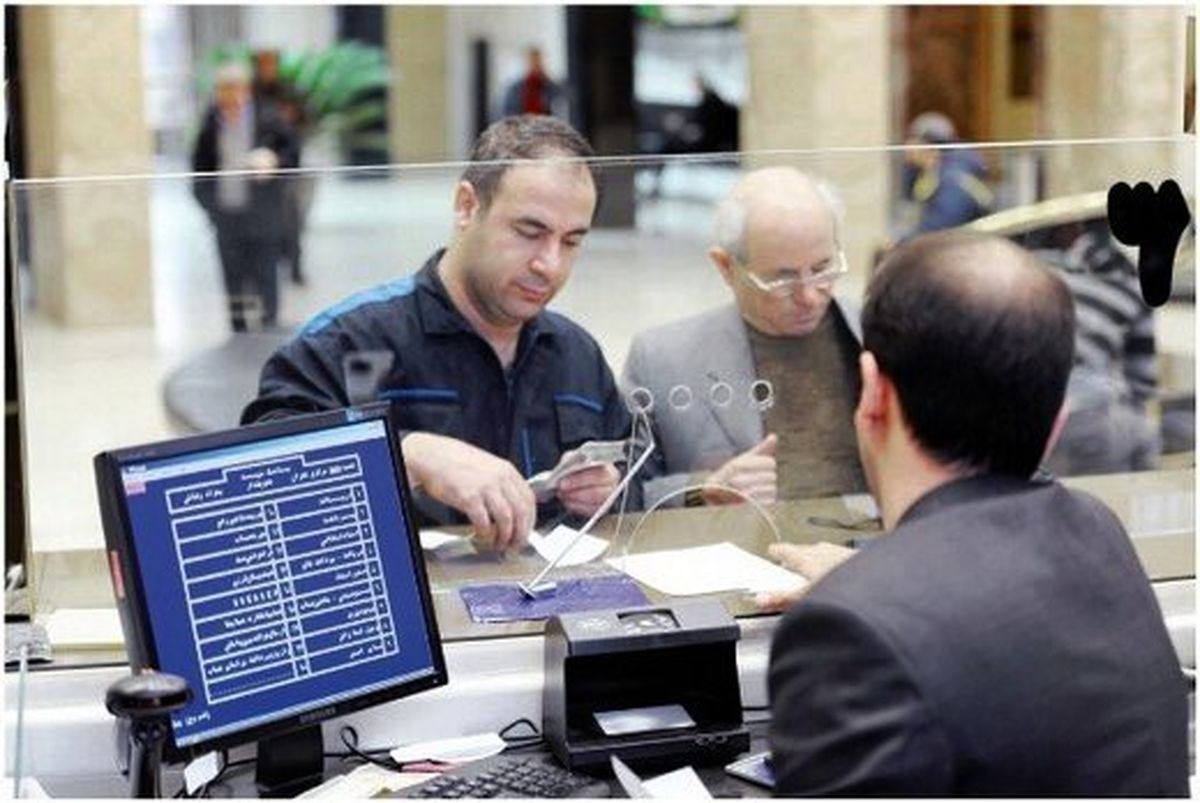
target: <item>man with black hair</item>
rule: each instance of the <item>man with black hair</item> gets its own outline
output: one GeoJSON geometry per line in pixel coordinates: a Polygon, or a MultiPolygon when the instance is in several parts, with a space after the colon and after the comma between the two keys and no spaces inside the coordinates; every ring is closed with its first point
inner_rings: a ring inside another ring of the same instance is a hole
{"type": "MultiPolygon", "coordinates": [[[[526,478],[556,465],[563,453],[589,440],[627,438],[631,421],[599,346],[580,326],[544,308],[567,281],[597,206],[597,180],[588,161],[593,149],[572,127],[552,117],[527,115],[502,119],[480,134],[454,196],[454,232],[448,247],[434,253],[416,274],[357,294],[311,319],[296,338],[277,351],[263,367],[258,397],[243,412],[242,423],[342,407],[371,399],[389,400],[402,435],[402,449],[417,504],[426,522],[471,522],[479,545],[502,550],[519,546],[533,527],[538,509],[526,478]],[[375,372],[364,391],[358,368],[375,372]]],[[[566,477],[541,513],[591,515],[616,486],[618,470],[605,464],[566,477]]]]}
{"type": "Polygon", "coordinates": [[[775,635],[770,661],[771,745],[778,792],[787,795],[1147,796],[1188,794],[1187,689],[1152,591],[1120,521],[1097,500],[1054,483],[1031,479],[1064,419],[1063,400],[1072,361],[1074,320],[1071,296],[1064,283],[1019,247],[999,239],[953,231],[915,238],[891,254],[872,281],[863,314],[862,394],[854,417],[861,459],[888,532],[818,581],[785,615],[775,635]]]}

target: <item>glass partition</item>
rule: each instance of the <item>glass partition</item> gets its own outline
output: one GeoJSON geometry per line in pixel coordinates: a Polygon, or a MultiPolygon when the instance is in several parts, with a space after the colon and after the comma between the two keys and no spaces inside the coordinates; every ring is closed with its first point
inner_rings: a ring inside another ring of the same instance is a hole
{"type": "MultiPolygon", "coordinates": [[[[513,403],[531,405],[505,420],[504,454],[525,478],[553,469],[561,447],[636,436],[638,450],[652,437],[657,451],[629,498],[615,504],[593,532],[611,543],[599,558],[553,572],[560,579],[614,572],[626,554],[729,543],[762,557],[773,540],[844,543],[877,534],[880,526],[857,459],[851,415],[857,396],[857,311],[876,264],[892,245],[927,223],[939,192],[957,224],[1014,238],[1065,275],[1076,296],[1081,327],[1068,433],[1046,467],[1104,498],[1127,524],[1151,577],[1192,576],[1194,408],[1194,228],[1184,234],[1171,302],[1151,310],[1136,290],[1136,251],[1113,240],[1106,221],[1105,194],[1113,182],[1176,180],[1192,204],[1193,139],[998,146],[752,153],[707,157],[596,160],[591,167],[603,189],[592,229],[559,238],[546,230],[572,220],[569,174],[557,174],[531,208],[500,205],[505,180],[487,212],[510,216],[465,241],[460,164],[214,176],[181,176],[13,182],[9,199],[20,310],[17,318],[35,611],[112,607],[90,459],[101,450],[238,425],[269,357],[296,337],[328,337],[326,310],[378,306],[368,325],[413,325],[404,296],[427,292],[443,316],[422,326],[455,326],[455,294],[439,277],[405,283],[452,241],[479,264],[512,271],[514,283],[499,289],[518,312],[543,303],[583,329],[551,328],[572,353],[573,372],[544,388],[519,360],[528,344],[515,345],[513,403]],[[775,491],[739,494],[728,462],[752,450],[776,457],[778,481],[775,491]],[[204,197],[242,198],[242,218],[204,212],[204,197]],[[555,263],[562,279],[530,279],[534,259],[555,263]],[[810,186],[786,171],[751,172],[786,166],[821,181],[810,186]],[[976,164],[963,179],[946,168],[955,162],[976,164]],[[720,204],[738,186],[740,204],[720,204]],[[298,263],[282,258],[299,243],[298,263]]],[[[351,397],[388,399],[413,427],[466,437],[488,383],[465,367],[453,384],[421,386],[423,350],[393,354],[365,390],[353,391],[347,356],[379,350],[352,338],[320,345],[307,370],[326,373],[294,394],[297,410],[339,406],[351,397]]],[[[540,632],[540,621],[491,624],[470,621],[460,590],[485,581],[529,580],[546,562],[530,548],[503,558],[462,541],[426,551],[443,636],[455,640],[540,632]]],[[[550,497],[537,529],[583,522],[550,497]]],[[[720,595],[739,616],[759,613],[746,593],[728,590],[720,595]]],[[[468,533],[463,518],[427,521],[450,534],[468,533]]],[[[643,583],[652,601],[670,595],[643,583]]],[[[482,363],[498,357],[478,341],[482,363]]]]}

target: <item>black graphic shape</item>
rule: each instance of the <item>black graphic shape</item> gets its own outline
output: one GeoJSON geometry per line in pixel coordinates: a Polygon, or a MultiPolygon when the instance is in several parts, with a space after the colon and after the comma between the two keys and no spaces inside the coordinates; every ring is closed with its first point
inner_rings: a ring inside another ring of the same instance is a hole
{"type": "Polygon", "coordinates": [[[1110,230],[1121,243],[1139,248],[1138,271],[1143,300],[1152,308],[1165,304],[1170,295],[1175,257],[1179,241],[1191,220],[1189,207],[1176,181],[1168,179],[1161,184],[1156,192],[1148,182],[1140,182],[1132,188],[1123,181],[1113,185],[1108,192],[1107,211],[1110,230]]]}

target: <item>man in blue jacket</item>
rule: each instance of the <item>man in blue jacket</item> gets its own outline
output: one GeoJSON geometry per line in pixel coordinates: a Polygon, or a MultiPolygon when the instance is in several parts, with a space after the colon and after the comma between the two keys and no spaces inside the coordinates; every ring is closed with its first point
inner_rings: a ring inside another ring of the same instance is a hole
{"type": "MultiPolygon", "coordinates": [[[[628,438],[631,421],[599,346],[581,327],[544,308],[566,282],[592,220],[597,200],[597,183],[590,164],[582,160],[594,155],[588,143],[567,124],[552,117],[527,115],[500,120],[479,136],[454,196],[454,232],[448,247],[433,254],[416,274],[357,294],[317,316],[268,360],[262,372],[259,395],[243,412],[243,423],[346,406],[371,399],[390,400],[416,502],[426,522],[471,522],[479,545],[503,550],[521,545],[534,524],[539,510],[526,478],[556,465],[563,453],[589,440],[628,438]]],[[[607,464],[567,476],[542,514],[591,515],[614,489],[620,474],[607,464]]]]}
{"type": "Polygon", "coordinates": [[[946,116],[936,112],[926,112],[913,120],[909,128],[902,182],[905,196],[917,203],[919,214],[913,235],[959,226],[991,212],[994,206],[994,194],[985,180],[986,170],[979,153],[973,149],[954,145],[958,141],[953,124],[946,116]]]}

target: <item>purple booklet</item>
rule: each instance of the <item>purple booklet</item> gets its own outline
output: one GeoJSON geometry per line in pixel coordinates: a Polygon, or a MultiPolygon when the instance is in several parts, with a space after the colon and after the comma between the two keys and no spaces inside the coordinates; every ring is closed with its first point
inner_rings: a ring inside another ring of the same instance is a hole
{"type": "Polygon", "coordinates": [[[525,620],[539,620],[563,613],[593,610],[608,610],[649,604],[648,599],[634,580],[626,574],[608,574],[559,580],[554,594],[540,599],[528,599],[514,582],[462,586],[460,593],[473,621],[479,623],[494,623],[525,620]]]}

